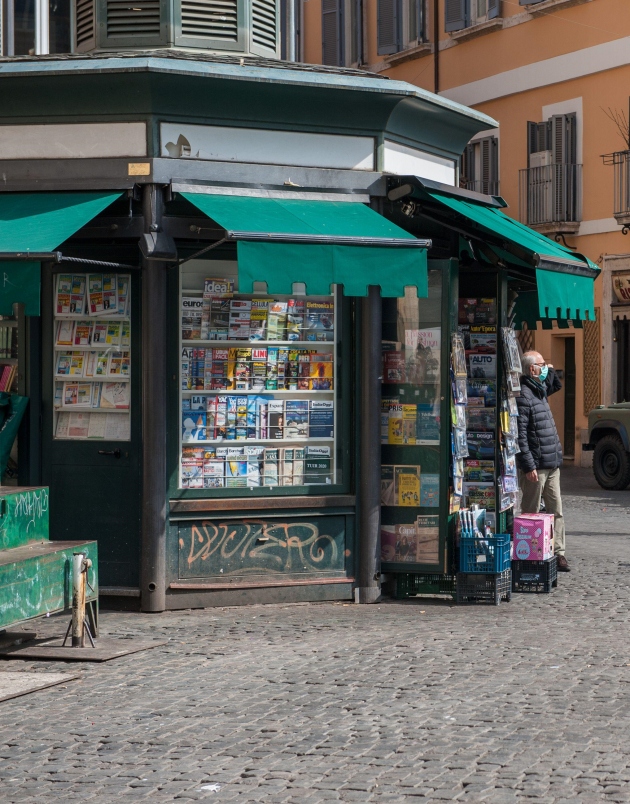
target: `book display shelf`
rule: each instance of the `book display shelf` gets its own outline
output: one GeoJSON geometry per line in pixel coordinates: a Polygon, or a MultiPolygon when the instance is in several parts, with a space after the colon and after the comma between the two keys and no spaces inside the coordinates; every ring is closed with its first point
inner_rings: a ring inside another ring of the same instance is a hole
{"type": "Polygon", "coordinates": [[[54,414],[53,431],[55,439],[123,441],[130,441],[130,417],[131,343],[130,310],[131,277],[124,274],[75,273],[57,275],[55,279],[53,348],[54,352],[54,414]]]}
{"type": "Polygon", "coordinates": [[[442,470],[440,445],[441,373],[442,332],[441,317],[442,279],[440,271],[429,271],[429,298],[418,299],[414,289],[408,288],[404,298],[383,300],[381,424],[381,553],[383,564],[393,571],[412,565],[436,567],[440,562],[440,474],[442,470]]]}
{"type": "Polygon", "coordinates": [[[218,489],[323,486],[341,483],[336,446],[338,436],[336,394],[339,368],[337,364],[338,318],[334,296],[305,296],[297,284],[292,295],[270,294],[259,290],[249,294],[239,293],[235,261],[192,261],[183,265],[180,276],[180,407],[181,415],[179,488],[186,489],[218,489]]]}

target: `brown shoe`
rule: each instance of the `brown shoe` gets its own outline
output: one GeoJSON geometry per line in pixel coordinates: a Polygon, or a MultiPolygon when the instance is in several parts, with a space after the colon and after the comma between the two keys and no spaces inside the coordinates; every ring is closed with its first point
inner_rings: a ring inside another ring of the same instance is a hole
{"type": "Polygon", "coordinates": [[[571,571],[567,561],[564,555],[557,555],[557,570],[561,572],[569,572],[571,571]]]}

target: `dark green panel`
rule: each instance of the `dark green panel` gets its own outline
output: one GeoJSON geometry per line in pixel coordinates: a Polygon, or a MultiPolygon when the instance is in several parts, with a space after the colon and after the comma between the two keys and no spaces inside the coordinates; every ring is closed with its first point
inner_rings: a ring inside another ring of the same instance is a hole
{"type": "Polygon", "coordinates": [[[17,489],[0,495],[0,550],[15,548],[25,545],[32,541],[49,540],[49,493],[48,488],[35,488],[31,489],[17,489]]]}
{"type": "Polygon", "coordinates": [[[74,552],[84,552],[92,561],[92,567],[89,571],[88,579],[95,592],[87,591],[88,600],[98,599],[98,563],[97,546],[95,542],[80,542],[72,546],[65,545],[62,549],[44,552],[37,556],[37,547],[30,548],[32,552],[31,556],[26,555],[26,549],[15,549],[15,560],[0,564],[0,629],[45,614],[66,610],[71,607],[72,589],[72,556],[74,552]]]}
{"type": "Polygon", "coordinates": [[[276,574],[283,577],[290,575],[309,575],[320,573],[344,572],[346,564],[345,546],[346,520],[344,516],[324,516],[308,518],[289,517],[280,519],[210,519],[179,523],[179,578],[222,577],[276,574]]]}
{"type": "Polygon", "coordinates": [[[0,315],[7,316],[13,316],[13,304],[17,302],[25,305],[24,315],[29,316],[40,316],[40,289],[41,285],[40,274],[41,269],[40,263],[28,262],[3,262],[0,277],[0,315]]]}

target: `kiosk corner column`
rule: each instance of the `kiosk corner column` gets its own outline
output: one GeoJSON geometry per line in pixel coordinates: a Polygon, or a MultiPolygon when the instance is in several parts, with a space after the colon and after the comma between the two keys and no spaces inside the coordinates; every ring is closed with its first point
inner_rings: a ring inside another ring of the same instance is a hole
{"type": "MultiPolygon", "coordinates": [[[[142,472],[141,577],[141,609],[146,612],[160,612],[166,609],[166,548],[167,514],[166,468],[167,348],[167,268],[166,263],[142,258],[141,318],[142,322],[142,472]]],[[[143,186],[144,233],[160,231],[164,205],[163,187],[153,184],[143,186]]]]}
{"type": "Polygon", "coordinates": [[[361,362],[360,445],[360,470],[359,485],[360,495],[359,518],[359,570],[358,585],[355,589],[355,602],[360,603],[374,603],[380,599],[380,478],[381,458],[380,435],[381,363],[381,323],[382,317],[380,287],[370,285],[368,296],[361,300],[362,310],[361,332],[362,340],[361,362]]]}

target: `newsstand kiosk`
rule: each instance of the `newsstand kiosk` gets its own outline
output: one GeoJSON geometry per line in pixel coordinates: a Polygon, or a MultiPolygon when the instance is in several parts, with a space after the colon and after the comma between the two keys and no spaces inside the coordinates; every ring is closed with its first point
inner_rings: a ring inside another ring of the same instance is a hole
{"type": "Polygon", "coordinates": [[[2,289],[4,303],[30,302],[26,323],[28,419],[20,439],[20,484],[50,486],[50,530],[53,540],[83,539],[86,528],[98,544],[101,597],[109,603],[152,611],[214,605],[332,599],[379,600],[382,572],[406,585],[452,582],[456,510],[463,500],[484,502],[490,527],[504,533],[510,494],[503,458],[498,422],[509,405],[501,350],[514,345],[502,335],[513,318],[512,295],[526,290],[536,297],[536,316],[577,319],[592,312],[592,264],[517,224],[501,212],[502,200],[457,189],[459,155],[473,134],[497,125],[489,117],[412,86],[355,71],[286,64],[256,56],[171,51],[112,52],[0,59],[0,86],[6,101],[0,113],[0,257],[11,280],[2,289]],[[450,398],[461,296],[470,325],[462,356],[475,386],[454,382],[478,407],[450,398]],[[453,452],[452,439],[478,453],[476,472],[453,452]],[[474,418],[476,438],[466,438],[461,408],[474,418]]]}

